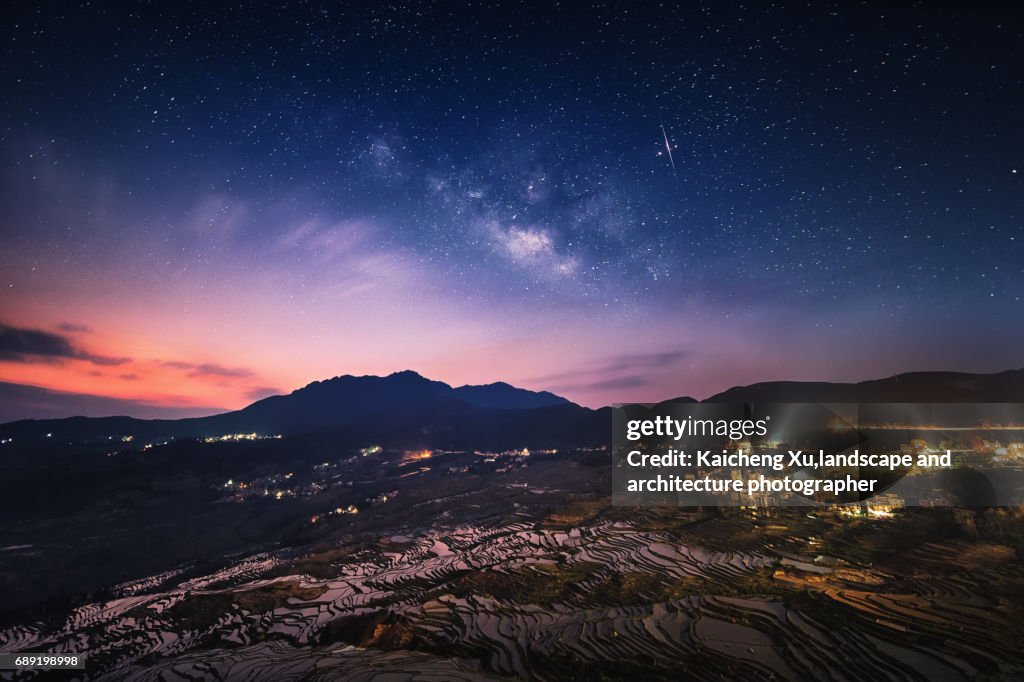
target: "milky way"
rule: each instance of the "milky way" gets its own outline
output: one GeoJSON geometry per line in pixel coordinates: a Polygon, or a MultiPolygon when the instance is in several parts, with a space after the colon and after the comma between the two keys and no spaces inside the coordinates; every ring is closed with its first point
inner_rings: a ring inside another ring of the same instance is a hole
{"type": "Polygon", "coordinates": [[[590,404],[696,395],[764,379],[863,379],[916,369],[988,371],[1021,365],[1018,339],[1024,330],[1022,18],[1003,11],[837,4],[754,4],[374,3],[328,7],[49,7],[23,3],[3,10],[2,43],[0,322],[21,334],[48,333],[71,349],[63,355],[0,348],[0,381],[178,408],[237,407],[258,396],[340,373],[383,373],[408,367],[451,383],[505,380],[590,404]]]}

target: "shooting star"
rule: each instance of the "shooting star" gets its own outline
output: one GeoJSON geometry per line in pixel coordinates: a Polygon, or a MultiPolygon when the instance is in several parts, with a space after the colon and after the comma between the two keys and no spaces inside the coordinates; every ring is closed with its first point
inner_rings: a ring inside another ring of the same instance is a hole
{"type": "Polygon", "coordinates": [[[674,163],[674,159],[672,155],[672,150],[663,123],[660,127],[662,132],[665,146],[670,162],[672,169],[675,174],[676,168],[674,163]]]}

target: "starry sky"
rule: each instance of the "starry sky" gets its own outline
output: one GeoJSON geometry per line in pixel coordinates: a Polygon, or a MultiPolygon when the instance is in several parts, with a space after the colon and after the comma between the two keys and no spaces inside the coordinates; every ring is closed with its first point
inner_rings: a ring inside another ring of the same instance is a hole
{"type": "Polygon", "coordinates": [[[0,27],[0,231],[0,417],[122,413],[169,417],[225,409],[338,374],[384,374],[408,368],[455,385],[503,380],[526,388],[551,390],[587,406],[710,393],[762,380],[861,380],[914,370],[994,371],[1024,365],[1024,60],[1023,15],[992,4],[968,9],[922,2],[902,8],[864,3],[646,3],[428,2],[259,5],[216,3],[22,3],[5,6],[0,27]]]}

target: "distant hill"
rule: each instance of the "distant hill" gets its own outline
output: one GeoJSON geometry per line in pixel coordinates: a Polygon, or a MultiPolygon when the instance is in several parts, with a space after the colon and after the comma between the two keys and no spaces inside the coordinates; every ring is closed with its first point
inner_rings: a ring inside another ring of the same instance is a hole
{"type": "Polygon", "coordinates": [[[708,398],[703,402],[811,402],[860,403],[897,402],[919,403],[1024,402],[1024,370],[1009,370],[992,374],[976,374],[952,372],[917,372],[901,374],[886,378],[855,383],[807,382],[766,382],[732,388],[708,398]]]}

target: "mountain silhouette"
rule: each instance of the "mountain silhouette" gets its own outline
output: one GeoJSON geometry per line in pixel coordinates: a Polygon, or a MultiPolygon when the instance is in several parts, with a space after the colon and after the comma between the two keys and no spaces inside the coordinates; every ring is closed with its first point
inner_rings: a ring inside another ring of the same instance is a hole
{"type": "MultiPolygon", "coordinates": [[[[4,437],[25,438],[53,437],[63,440],[98,440],[130,435],[145,439],[192,437],[198,438],[240,433],[295,435],[323,431],[340,431],[359,437],[405,433],[444,434],[447,442],[462,440],[464,435],[478,434],[483,439],[489,427],[494,430],[494,439],[505,441],[501,434],[519,432],[522,437],[516,443],[528,444],[530,434],[555,436],[559,426],[571,425],[581,418],[590,429],[589,418],[597,413],[551,393],[530,391],[502,383],[454,388],[407,370],[382,377],[345,375],[311,383],[289,394],[266,397],[240,410],[204,417],[173,420],[145,420],[122,416],[97,418],[75,417],[65,419],[23,420],[0,425],[0,432],[4,437]]],[[[569,432],[575,437],[583,436],[570,427],[569,432]]],[[[601,439],[607,436],[604,429],[598,429],[601,439]]]]}
{"type": "MultiPolygon", "coordinates": [[[[548,392],[529,391],[501,382],[486,385],[454,387],[407,370],[382,377],[345,375],[311,383],[288,394],[264,398],[240,410],[203,417],[172,420],[145,420],[122,416],[114,417],[23,420],[0,425],[0,436],[7,438],[54,438],[63,441],[101,440],[131,435],[143,440],[190,437],[199,438],[241,433],[288,436],[331,431],[355,440],[373,439],[420,443],[437,447],[531,447],[543,445],[597,445],[609,441],[612,409],[591,410],[548,392]]],[[[1024,402],[1024,370],[1011,370],[993,374],[975,374],[948,372],[918,372],[856,383],[800,382],[768,382],[736,387],[712,396],[703,402],[941,403],[1024,402]]],[[[697,402],[687,397],[677,401],[697,402]]]]}

